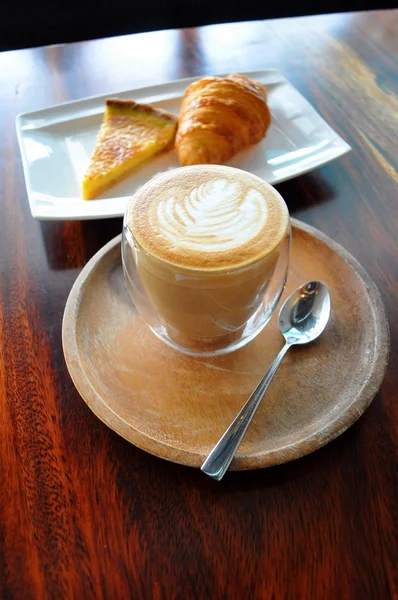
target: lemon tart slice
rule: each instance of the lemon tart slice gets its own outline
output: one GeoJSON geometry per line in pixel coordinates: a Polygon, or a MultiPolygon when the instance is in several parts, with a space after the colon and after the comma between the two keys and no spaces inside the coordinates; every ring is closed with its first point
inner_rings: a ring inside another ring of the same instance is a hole
{"type": "Polygon", "coordinates": [[[132,170],[144,161],[173,145],[177,127],[177,117],[172,114],[145,104],[140,104],[129,100],[107,99],[103,122],[99,132],[96,145],[82,182],[82,197],[86,200],[93,199],[130,174],[132,170]]]}

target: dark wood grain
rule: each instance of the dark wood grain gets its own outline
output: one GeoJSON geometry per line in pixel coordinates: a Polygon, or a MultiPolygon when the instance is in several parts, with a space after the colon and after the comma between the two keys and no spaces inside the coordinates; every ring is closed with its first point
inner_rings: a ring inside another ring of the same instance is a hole
{"type": "Polygon", "coordinates": [[[90,598],[177,599],[394,599],[398,597],[397,555],[398,355],[397,97],[398,11],[338,15],[229,25],[192,30],[160,32],[64,46],[0,53],[0,510],[0,594],[5,599],[90,598]],[[262,471],[229,474],[221,484],[208,480],[198,471],[168,463],[137,450],[104,426],[88,409],[76,391],[66,370],[61,345],[61,320],[67,296],[80,269],[97,250],[120,231],[121,219],[92,222],[38,223],[30,217],[14,122],[16,114],[70,99],[152,84],[184,76],[264,68],[279,68],[353,148],[353,152],[323,168],[278,186],[294,216],[314,225],[339,242],[361,262],[377,284],[384,300],[391,328],[392,354],[385,381],[373,404],[356,425],[324,449],[291,464],[262,471]]]}

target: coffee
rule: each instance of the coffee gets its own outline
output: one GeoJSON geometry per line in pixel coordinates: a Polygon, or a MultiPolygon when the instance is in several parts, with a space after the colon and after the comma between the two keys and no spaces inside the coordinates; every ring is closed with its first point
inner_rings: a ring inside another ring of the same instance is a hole
{"type": "Polygon", "coordinates": [[[150,300],[174,339],[188,336],[192,342],[208,343],[225,336],[237,335],[248,320],[260,306],[278,260],[280,246],[289,234],[289,217],[286,205],[276,190],[254,175],[228,167],[212,165],[199,165],[169,171],[151,180],[137,192],[127,214],[127,225],[133,238],[137,269],[150,300]]]}
{"type": "Polygon", "coordinates": [[[288,226],[288,214],[286,206],[276,190],[257,177],[246,172],[228,167],[209,165],[182,168],[167,172],[153,179],[137,192],[128,219],[131,231],[139,244],[154,257],[169,264],[195,270],[216,271],[239,268],[252,263],[271,253],[286,234],[288,226]]]}

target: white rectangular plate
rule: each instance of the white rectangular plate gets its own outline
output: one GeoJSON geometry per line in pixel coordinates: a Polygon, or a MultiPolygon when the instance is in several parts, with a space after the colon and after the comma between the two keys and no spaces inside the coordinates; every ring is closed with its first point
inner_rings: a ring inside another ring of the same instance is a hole
{"type": "MultiPolygon", "coordinates": [[[[19,115],[16,120],[17,131],[31,212],[34,218],[45,220],[92,219],[123,216],[128,201],[135,190],[159,172],[179,166],[176,152],[172,151],[145,163],[127,178],[113,187],[96,200],[88,201],[81,200],[80,184],[96,141],[96,137],[102,121],[105,97],[130,98],[140,102],[145,102],[178,114],[181,100],[187,86],[199,78],[190,78],[155,86],[89,98],[59,105],[38,111],[19,115]]],[[[238,154],[227,164],[249,171],[274,184],[307,172],[328,162],[348,152],[350,148],[291,84],[276,70],[245,73],[250,77],[259,80],[266,85],[272,117],[272,122],[265,138],[258,144],[238,154]]]]}

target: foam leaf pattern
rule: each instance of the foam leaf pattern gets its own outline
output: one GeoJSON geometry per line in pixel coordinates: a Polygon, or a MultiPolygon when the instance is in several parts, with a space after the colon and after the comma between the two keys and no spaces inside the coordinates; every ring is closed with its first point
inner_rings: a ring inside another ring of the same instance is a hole
{"type": "Polygon", "coordinates": [[[267,219],[267,205],[264,196],[254,188],[244,186],[238,182],[230,182],[225,179],[218,179],[205,183],[193,189],[182,201],[172,197],[159,202],[157,209],[158,222],[163,235],[168,238],[173,245],[208,252],[224,251],[247,244],[251,239],[255,238],[262,229],[267,219]]]}

